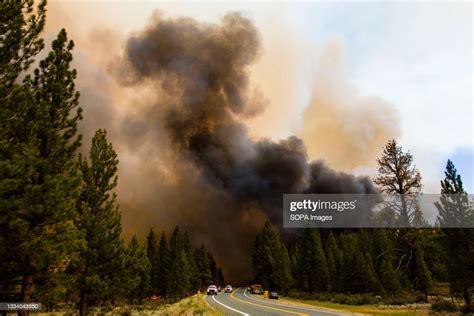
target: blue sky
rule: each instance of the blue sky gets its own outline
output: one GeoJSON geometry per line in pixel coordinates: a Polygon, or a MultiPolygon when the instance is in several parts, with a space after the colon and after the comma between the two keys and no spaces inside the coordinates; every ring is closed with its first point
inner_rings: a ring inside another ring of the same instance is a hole
{"type": "Polygon", "coordinates": [[[436,176],[442,178],[444,167],[448,158],[453,160],[464,179],[466,188],[472,193],[474,189],[473,164],[474,164],[472,86],[472,4],[468,2],[412,2],[406,1],[363,2],[311,3],[291,9],[291,17],[297,27],[317,43],[337,36],[345,42],[348,63],[351,69],[351,81],[362,91],[379,95],[393,104],[401,112],[402,135],[400,142],[414,153],[416,162],[429,182],[424,189],[436,192],[436,176]]]}

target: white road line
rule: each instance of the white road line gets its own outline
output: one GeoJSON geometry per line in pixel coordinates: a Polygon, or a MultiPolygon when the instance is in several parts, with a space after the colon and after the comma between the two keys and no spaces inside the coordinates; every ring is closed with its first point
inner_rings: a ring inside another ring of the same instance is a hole
{"type": "Polygon", "coordinates": [[[289,305],[281,303],[276,303],[268,301],[264,301],[260,299],[257,299],[252,297],[247,294],[247,289],[244,290],[244,295],[245,297],[255,301],[261,302],[274,305],[287,307],[304,310],[315,312],[325,313],[337,315],[346,315],[339,313],[325,310],[319,309],[321,310],[311,308],[296,306],[298,305],[289,305]]]}
{"type": "Polygon", "coordinates": [[[223,306],[228,309],[245,316],[249,316],[249,314],[243,312],[233,308],[229,306],[222,303],[215,299],[215,297],[213,294],[212,298],[215,302],[223,306]]]}
{"type": "Polygon", "coordinates": [[[214,307],[210,304],[209,303],[207,300],[207,296],[205,293],[203,299],[207,306],[208,306],[213,309],[215,309],[215,307],[214,307]]]}

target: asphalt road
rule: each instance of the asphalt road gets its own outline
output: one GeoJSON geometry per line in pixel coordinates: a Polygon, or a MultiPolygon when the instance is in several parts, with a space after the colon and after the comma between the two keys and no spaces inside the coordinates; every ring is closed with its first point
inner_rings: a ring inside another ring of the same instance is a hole
{"type": "Polygon", "coordinates": [[[223,312],[227,315],[276,315],[280,316],[287,315],[312,315],[325,316],[348,315],[346,314],[319,309],[316,307],[290,305],[274,300],[265,300],[249,294],[246,289],[240,288],[230,294],[222,292],[215,296],[205,296],[205,300],[213,307],[223,312]]]}

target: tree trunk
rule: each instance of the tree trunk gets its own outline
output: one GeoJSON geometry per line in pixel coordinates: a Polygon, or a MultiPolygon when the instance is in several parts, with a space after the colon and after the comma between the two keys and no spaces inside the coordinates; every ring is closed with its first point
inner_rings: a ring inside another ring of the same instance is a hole
{"type": "Polygon", "coordinates": [[[400,218],[402,222],[399,224],[405,225],[407,228],[410,227],[410,215],[409,217],[407,202],[404,195],[402,194],[399,196],[401,197],[402,207],[400,211],[400,218]]]}
{"type": "MultiPolygon", "coordinates": [[[[29,303],[30,301],[33,288],[33,276],[28,273],[23,275],[22,284],[21,288],[20,301],[23,303],[29,303]]],[[[21,311],[18,311],[18,315],[21,316],[25,316],[29,314],[29,312],[25,310],[21,311]]]]}
{"type": "Polygon", "coordinates": [[[464,285],[463,290],[463,294],[464,300],[466,304],[466,305],[470,306],[471,304],[471,300],[469,291],[468,286],[464,285]]]}
{"type": "Polygon", "coordinates": [[[81,291],[80,297],[79,308],[79,312],[80,316],[85,316],[87,313],[87,293],[86,295],[85,291],[81,291]]]}

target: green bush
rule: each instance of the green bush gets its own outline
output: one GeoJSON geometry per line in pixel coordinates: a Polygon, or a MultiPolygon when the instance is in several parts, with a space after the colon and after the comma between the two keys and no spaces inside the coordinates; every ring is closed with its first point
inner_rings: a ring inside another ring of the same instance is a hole
{"type": "Polygon", "coordinates": [[[466,314],[473,313],[474,315],[474,306],[465,304],[460,307],[460,312],[464,314],[466,314]]]}
{"type": "Polygon", "coordinates": [[[434,303],[431,305],[431,309],[436,312],[444,312],[442,311],[449,312],[456,312],[458,309],[456,305],[449,301],[443,300],[444,301],[439,301],[434,303]]]}
{"type": "Polygon", "coordinates": [[[332,300],[330,300],[334,303],[337,303],[349,305],[361,305],[374,304],[378,302],[377,298],[371,294],[356,294],[350,295],[340,294],[336,294],[332,300]]]}

